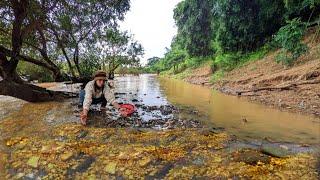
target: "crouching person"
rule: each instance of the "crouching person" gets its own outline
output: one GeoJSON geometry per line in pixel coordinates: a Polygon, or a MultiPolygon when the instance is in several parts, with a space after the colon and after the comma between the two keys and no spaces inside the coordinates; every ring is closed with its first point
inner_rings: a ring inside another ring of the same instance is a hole
{"type": "Polygon", "coordinates": [[[111,103],[116,109],[118,109],[121,114],[121,115],[125,116],[124,112],[120,107],[120,106],[115,100],[113,89],[107,85],[105,81],[106,81],[107,73],[103,71],[97,71],[94,76],[94,80],[91,81],[87,83],[84,90],[81,90],[79,95],[80,99],[80,105],[84,106],[83,107],[83,110],[80,115],[81,124],[86,125],[87,121],[87,118],[89,110],[91,104],[100,104],[101,102],[101,107],[106,107],[107,103],[111,103]]]}

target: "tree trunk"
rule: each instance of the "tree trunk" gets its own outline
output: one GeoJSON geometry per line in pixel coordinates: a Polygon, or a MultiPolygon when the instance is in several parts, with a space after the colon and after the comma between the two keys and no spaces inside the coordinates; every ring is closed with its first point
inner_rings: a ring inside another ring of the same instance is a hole
{"type": "MultiPolygon", "coordinates": [[[[1,78],[0,83],[0,95],[5,95],[15,97],[24,100],[32,102],[38,102],[55,100],[59,99],[59,100],[64,97],[68,97],[62,92],[57,92],[49,91],[43,88],[34,85],[28,84],[22,80],[16,72],[14,66],[15,68],[15,64],[10,63],[7,58],[7,52],[3,50],[5,49],[0,48],[0,74],[1,78]],[[13,71],[11,70],[14,69],[13,71]]],[[[19,55],[18,54],[17,59],[21,59],[22,57],[23,56],[19,55]]],[[[38,61],[42,64],[44,62],[38,61]]]]}
{"type": "Polygon", "coordinates": [[[58,46],[61,50],[66,60],[69,67],[70,72],[74,79],[76,77],[75,73],[73,69],[72,65],[67,53],[65,48],[63,44],[64,43],[62,43],[57,31],[56,31],[54,26],[51,23],[51,29],[57,41],[58,45],[58,46]]]}
{"type": "Polygon", "coordinates": [[[0,82],[0,95],[5,95],[14,97],[31,102],[37,102],[54,100],[55,98],[54,93],[49,93],[51,92],[44,89],[40,89],[37,87],[36,86],[22,83],[22,84],[7,80],[4,80],[0,82]]]}
{"type": "Polygon", "coordinates": [[[79,64],[79,48],[77,44],[77,47],[75,49],[73,60],[76,68],[78,72],[80,78],[82,75],[82,74],[79,64]]]}

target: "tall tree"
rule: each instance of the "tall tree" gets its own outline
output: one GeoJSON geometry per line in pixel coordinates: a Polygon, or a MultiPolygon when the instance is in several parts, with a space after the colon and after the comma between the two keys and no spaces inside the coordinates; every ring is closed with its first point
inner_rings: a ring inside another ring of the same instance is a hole
{"type": "Polygon", "coordinates": [[[116,28],[111,28],[113,29],[108,29],[103,37],[100,42],[101,46],[103,50],[104,63],[108,65],[108,70],[110,74],[111,78],[114,74],[114,72],[120,65],[127,66],[131,66],[138,65],[140,60],[140,57],[143,56],[144,52],[142,45],[133,39],[133,36],[131,35],[126,32],[122,32],[120,31],[116,28]]]}

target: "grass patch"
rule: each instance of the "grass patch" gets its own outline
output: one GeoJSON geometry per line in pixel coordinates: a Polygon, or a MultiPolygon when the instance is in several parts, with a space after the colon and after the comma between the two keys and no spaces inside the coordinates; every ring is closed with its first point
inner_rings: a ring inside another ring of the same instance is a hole
{"type": "Polygon", "coordinates": [[[266,45],[253,52],[243,54],[239,52],[236,53],[232,52],[221,54],[217,55],[214,61],[219,70],[221,69],[225,71],[230,71],[234,69],[242,66],[248,63],[249,62],[261,59],[271,50],[271,47],[268,45],[266,45]]]}

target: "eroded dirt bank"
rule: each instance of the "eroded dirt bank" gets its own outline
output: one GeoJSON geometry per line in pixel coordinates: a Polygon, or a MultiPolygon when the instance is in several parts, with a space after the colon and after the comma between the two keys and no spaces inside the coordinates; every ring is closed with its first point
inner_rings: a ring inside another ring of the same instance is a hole
{"type": "Polygon", "coordinates": [[[262,59],[248,63],[242,66],[224,74],[223,78],[213,84],[209,83],[210,78],[212,74],[210,67],[203,67],[194,70],[184,80],[191,83],[210,86],[222,92],[247,98],[252,101],[258,102],[284,110],[288,111],[305,113],[320,116],[320,38],[314,40],[312,32],[304,41],[306,42],[309,48],[309,53],[300,57],[293,67],[284,67],[283,65],[275,63],[275,57],[278,52],[271,52],[262,59]]]}

